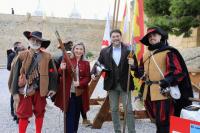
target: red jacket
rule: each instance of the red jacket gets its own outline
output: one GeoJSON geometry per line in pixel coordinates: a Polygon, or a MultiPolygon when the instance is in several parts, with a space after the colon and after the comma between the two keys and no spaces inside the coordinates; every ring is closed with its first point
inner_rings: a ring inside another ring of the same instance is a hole
{"type": "MultiPolygon", "coordinates": [[[[91,79],[90,72],[90,66],[88,61],[81,60],[78,62],[79,72],[79,79],[80,87],[79,85],[78,89],[82,89],[83,91],[82,95],[83,107],[84,112],[87,112],[89,109],[89,98],[88,83],[89,83],[91,79]]],[[[70,91],[72,80],[72,69],[71,69],[69,64],[65,59],[66,65],[67,63],[67,68],[65,72],[66,72],[66,91],[66,110],[68,109],[68,104],[70,96],[70,91]]],[[[63,76],[61,76],[59,80],[60,80],[59,85],[58,92],[57,90],[55,101],[55,105],[61,109],[62,110],[64,110],[63,103],[63,76]]],[[[76,58],[72,58],[74,59],[71,59],[72,65],[73,65],[75,69],[77,64],[76,58]]],[[[58,73],[62,75],[62,71],[60,67],[58,70],[58,73]]]]}

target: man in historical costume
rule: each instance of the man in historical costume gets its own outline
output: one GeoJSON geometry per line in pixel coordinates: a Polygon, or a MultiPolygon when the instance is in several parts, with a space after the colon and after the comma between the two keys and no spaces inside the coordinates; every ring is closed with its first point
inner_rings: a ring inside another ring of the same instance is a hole
{"type": "MultiPolygon", "coordinates": [[[[68,42],[63,43],[65,49],[69,57],[71,58],[73,55],[71,51],[71,50],[73,46],[73,42],[72,41],[68,41],[68,42]]],[[[56,65],[57,70],[59,68],[63,58],[63,56],[61,55],[59,56],[54,57],[54,61],[56,65]]]]}
{"type": "Polygon", "coordinates": [[[147,111],[150,116],[155,121],[157,129],[157,133],[169,133],[169,121],[171,114],[179,117],[181,109],[191,104],[191,101],[188,100],[189,97],[193,97],[192,87],[190,79],[186,65],[180,53],[174,48],[168,45],[167,38],[168,40],[168,34],[163,30],[159,27],[153,27],[148,29],[147,33],[141,40],[142,43],[148,47],[148,49],[140,63],[139,67],[135,61],[136,70],[134,75],[137,77],[141,77],[145,82],[144,90],[142,88],[143,97],[147,111]],[[170,96],[170,92],[169,92],[166,87],[175,86],[178,85],[179,89],[180,89],[181,95],[180,99],[174,99],[170,96]],[[164,78],[161,76],[164,75],[164,78]]]}
{"type": "MultiPolygon", "coordinates": [[[[127,116],[127,120],[128,132],[131,133],[135,133],[135,122],[134,117],[132,111],[131,96],[131,92],[134,88],[133,80],[132,82],[131,80],[130,85],[129,92],[127,92],[127,87],[128,73],[129,63],[128,58],[130,51],[128,47],[122,42],[122,34],[120,30],[116,29],[113,29],[110,34],[111,40],[111,45],[101,50],[100,55],[98,59],[99,63],[102,64],[105,68],[109,70],[106,74],[105,78],[104,79],[104,88],[107,92],[108,91],[111,114],[114,127],[115,133],[121,133],[120,119],[119,112],[119,100],[120,96],[125,110],[126,106],[126,101],[127,95],[129,95],[128,100],[127,116]]],[[[92,73],[92,79],[96,81],[95,74],[95,69],[94,67],[91,73],[92,73]]]]}
{"type": "Polygon", "coordinates": [[[46,103],[46,96],[51,96],[55,95],[57,88],[57,81],[54,79],[57,79],[57,71],[53,62],[50,54],[39,49],[43,48],[47,48],[51,42],[42,38],[42,33],[38,31],[30,32],[25,30],[24,35],[28,40],[29,42],[30,49],[19,53],[14,64],[13,64],[9,81],[9,85],[10,91],[13,96],[16,108],[16,113],[19,119],[19,133],[25,133],[28,125],[28,120],[34,112],[35,117],[36,133],[41,133],[44,116],[46,103]]]}

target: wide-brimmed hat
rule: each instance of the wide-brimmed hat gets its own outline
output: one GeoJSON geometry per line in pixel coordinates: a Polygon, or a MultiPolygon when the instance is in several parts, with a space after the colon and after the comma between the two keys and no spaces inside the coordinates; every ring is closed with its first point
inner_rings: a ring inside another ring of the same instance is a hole
{"type": "Polygon", "coordinates": [[[31,32],[29,31],[25,31],[23,32],[24,36],[29,40],[32,36],[33,37],[41,41],[42,43],[41,42],[41,47],[46,48],[50,45],[50,40],[43,39],[42,36],[42,32],[36,31],[31,32]]]}
{"type": "Polygon", "coordinates": [[[161,40],[167,40],[168,39],[168,35],[164,30],[159,27],[152,27],[147,29],[147,34],[139,41],[142,43],[147,46],[151,45],[149,43],[148,36],[152,33],[157,33],[161,35],[162,36],[161,40]]]}

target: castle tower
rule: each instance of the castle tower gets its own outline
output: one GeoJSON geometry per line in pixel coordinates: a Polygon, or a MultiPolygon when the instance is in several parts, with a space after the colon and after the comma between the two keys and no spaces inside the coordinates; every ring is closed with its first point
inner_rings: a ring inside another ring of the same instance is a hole
{"type": "Polygon", "coordinates": [[[43,16],[44,15],[44,11],[42,7],[41,2],[42,1],[38,0],[37,8],[36,9],[33,14],[36,16],[43,16]]]}
{"type": "Polygon", "coordinates": [[[81,19],[81,15],[76,6],[76,0],[74,0],[74,6],[71,13],[69,17],[72,18],[76,18],[81,19]]]}

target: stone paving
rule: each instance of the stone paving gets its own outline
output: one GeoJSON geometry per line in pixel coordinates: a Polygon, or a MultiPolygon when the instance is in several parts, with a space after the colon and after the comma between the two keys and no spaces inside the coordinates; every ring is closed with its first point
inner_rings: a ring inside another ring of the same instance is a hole
{"type": "MultiPolygon", "coordinates": [[[[0,133],[17,133],[18,131],[18,125],[13,121],[11,116],[10,113],[10,103],[9,105],[10,96],[7,85],[8,75],[9,77],[9,72],[5,69],[0,69],[0,120],[0,133]]],[[[45,133],[62,133],[63,131],[63,117],[62,113],[59,109],[54,106],[52,102],[48,100],[48,103],[46,107],[46,111],[43,129],[42,132],[45,133]]],[[[103,125],[101,129],[91,129],[90,127],[86,127],[81,124],[82,120],[80,120],[80,124],[79,128],[78,133],[114,133],[112,122],[105,122],[103,125]]],[[[136,129],[137,133],[154,133],[156,132],[155,127],[156,126],[147,119],[143,120],[136,120],[136,129]]],[[[101,106],[91,106],[91,110],[87,113],[88,117],[91,121],[93,120],[100,107],[101,106]]],[[[33,133],[35,132],[34,121],[34,117],[30,119],[30,122],[27,129],[27,133],[33,133]]]]}

